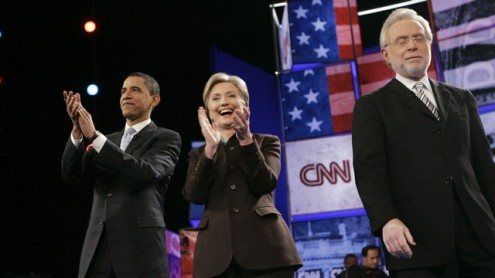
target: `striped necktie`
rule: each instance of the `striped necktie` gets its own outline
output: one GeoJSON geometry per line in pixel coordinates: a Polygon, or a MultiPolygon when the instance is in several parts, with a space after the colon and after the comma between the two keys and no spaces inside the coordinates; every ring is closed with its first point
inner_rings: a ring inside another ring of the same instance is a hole
{"type": "Polygon", "coordinates": [[[426,94],[425,90],[423,89],[424,87],[423,83],[419,82],[417,82],[414,86],[415,92],[416,90],[416,95],[427,107],[434,115],[437,119],[437,120],[441,119],[439,117],[438,109],[434,104],[434,103],[430,101],[426,94]]]}

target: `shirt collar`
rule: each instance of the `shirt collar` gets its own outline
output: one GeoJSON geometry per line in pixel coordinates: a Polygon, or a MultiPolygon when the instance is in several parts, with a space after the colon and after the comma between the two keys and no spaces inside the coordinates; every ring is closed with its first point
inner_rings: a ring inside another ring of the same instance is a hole
{"type": "Polygon", "coordinates": [[[415,89],[414,88],[415,83],[420,82],[421,82],[424,84],[424,88],[427,90],[432,91],[428,76],[429,75],[425,75],[421,80],[417,81],[406,78],[397,73],[395,78],[411,90],[415,89]]]}
{"type": "MultiPolygon", "coordinates": [[[[145,120],[132,126],[136,131],[135,133],[137,133],[141,131],[144,127],[151,123],[151,119],[146,119],[148,120],[145,120]]],[[[125,129],[126,131],[130,126],[129,126],[126,122],[125,129]]]]}

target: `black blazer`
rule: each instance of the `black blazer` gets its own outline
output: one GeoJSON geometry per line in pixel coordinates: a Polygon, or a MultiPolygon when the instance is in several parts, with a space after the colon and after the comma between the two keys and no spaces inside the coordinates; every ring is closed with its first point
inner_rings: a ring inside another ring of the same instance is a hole
{"type": "Polygon", "coordinates": [[[169,277],[165,243],[163,205],[166,190],[178,159],[181,146],[181,140],[179,134],[171,130],[158,127],[152,122],[135,135],[125,152],[121,151],[119,145],[124,130],[107,135],[107,140],[99,154],[93,148],[84,153],[82,143],[77,149],[69,138],[62,157],[62,176],[67,183],[90,183],[94,185],[93,204],[80,262],[79,277],[85,277],[87,271],[103,229],[105,226],[110,256],[117,277],[169,277]]]}
{"type": "Polygon", "coordinates": [[[197,204],[205,204],[205,212],[198,227],[199,231],[194,254],[194,264],[193,269],[195,278],[213,277],[224,272],[229,265],[233,257],[242,267],[250,269],[263,269],[293,266],[296,271],[302,264],[292,236],[280,213],[274,206],[273,193],[276,187],[278,176],[280,172],[280,141],[276,136],[255,134],[253,138],[255,143],[245,146],[239,146],[239,142],[235,135],[225,144],[220,145],[213,160],[207,159],[204,155],[204,146],[189,152],[189,165],[186,183],[183,189],[183,194],[186,199],[197,204]]]}
{"type": "Polygon", "coordinates": [[[425,105],[407,88],[394,78],[386,85],[372,94],[361,97],[356,103],[353,116],[353,129],[352,134],[355,178],[358,190],[371,223],[374,234],[380,237],[382,226],[392,218],[399,218],[409,229],[418,245],[412,247],[413,255],[411,259],[398,259],[385,252],[386,261],[389,270],[439,265],[448,261],[454,251],[454,195],[458,196],[471,225],[489,251],[495,254],[495,166],[479,115],[475,99],[469,91],[430,80],[441,118],[438,122],[425,105]]]}

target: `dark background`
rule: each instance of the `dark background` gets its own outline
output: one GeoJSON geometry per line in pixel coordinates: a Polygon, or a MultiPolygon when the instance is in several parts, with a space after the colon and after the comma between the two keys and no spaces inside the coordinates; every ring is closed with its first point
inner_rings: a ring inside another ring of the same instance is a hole
{"type": "MultiPolygon", "coordinates": [[[[0,243],[0,273],[5,277],[26,276],[76,277],[79,258],[91,206],[92,188],[73,187],[63,182],[60,173],[60,157],[71,130],[71,123],[66,113],[62,94],[63,90],[80,91],[83,96],[83,104],[91,112],[97,129],[104,133],[109,133],[123,128],[125,123],[118,104],[120,87],[127,74],[134,71],[142,71],[155,77],[161,85],[161,103],[151,117],[159,125],[178,131],[183,141],[181,157],[166,197],[166,221],[169,229],[176,230],[188,226],[188,204],[180,194],[187,168],[187,155],[191,140],[202,140],[196,116],[197,106],[202,105],[201,96],[203,87],[210,74],[210,49],[215,47],[271,73],[276,70],[270,4],[280,1],[246,0],[128,0],[124,1],[40,0],[0,0],[0,76],[5,79],[0,88],[0,141],[2,148],[0,170],[0,208],[1,214],[0,243]],[[94,81],[101,87],[97,97],[86,96],[86,86],[94,81]],[[83,31],[84,22],[90,19],[97,23],[97,31],[91,35],[83,31]]],[[[363,49],[374,48],[378,43],[379,29],[388,12],[381,14],[361,17],[363,49]]],[[[362,10],[402,1],[376,1],[358,0],[358,9],[362,10]]],[[[426,3],[410,7],[420,9],[426,17],[426,3]]]]}

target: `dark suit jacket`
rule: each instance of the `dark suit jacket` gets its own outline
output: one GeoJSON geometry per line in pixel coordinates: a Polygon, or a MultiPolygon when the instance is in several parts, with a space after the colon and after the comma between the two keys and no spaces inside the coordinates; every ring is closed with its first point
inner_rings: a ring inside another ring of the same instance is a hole
{"type": "Polygon", "coordinates": [[[371,222],[373,232],[379,237],[383,225],[392,218],[399,218],[409,229],[417,245],[412,247],[413,255],[411,259],[398,259],[385,252],[388,270],[430,266],[442,264],[449,260],[454,251],[454,193],[459,197],[468,219],[488,251],[495,254],[495,220],[493,214],[495,210],[495,166],[482,124],[480,120],[475,100],[469,91],[447,85],[438,81],[430,80],[440,113],[441,120],[437,121],[430,111],[413,93],[397,80],[393,79],[385,86],[372,94],[364,96],[357,101],[353,116],[353,137],[354,169],[358,191],[371,222]]]}
{"type": "Polygon", "coordinates": [[[235,135],[225,144],[220,144],[213,160],[207,159],[204,155],[204,146],[189,152],[189,166],[186,183],[183,189],[183,194],[186,199],[197,204],[205,204],[205,212],[198,227],[199,232],[195,248],[193,269],[195,278],[211,277],[218,275],[226,270],[233,257],[242,267],[250,269],[263,269],[292,266],[296,269],[302,265],[292,236],[284,220],[274,205],[273,194],[277,184],[277,179],[280,172],[280,142],[276,136],[255,134],[253,144],[241,147],[235,135]]]}
{"type": "Polygon", "coordinates": [[[123,131],[108,135],[107,140],[99,153],[92,149],[85,153],[82,144],[76,149],[69,138],[62,157],[62,175],[65,181],[71,183],[92,183],[94,187],[93,204],[80,262],[79,277],[85,276],[103,230],[105,226],[110,256],[117,277],[168,277],[167,257],[165,243],[163,205],[165,193],[179,156],[181,141],[179,134],[171,130],[158,127],[152,122],[134,136],[125,153],[118,148],[123,131]]]}
{"type": "Polygon", "coordinates": [[[390,277],[382,270],[378,268],[376,269],[371,269],[366,267],[362,265],[353,265],[347,270],[347,274],[346,278],[385,278],[390,277]]]}

